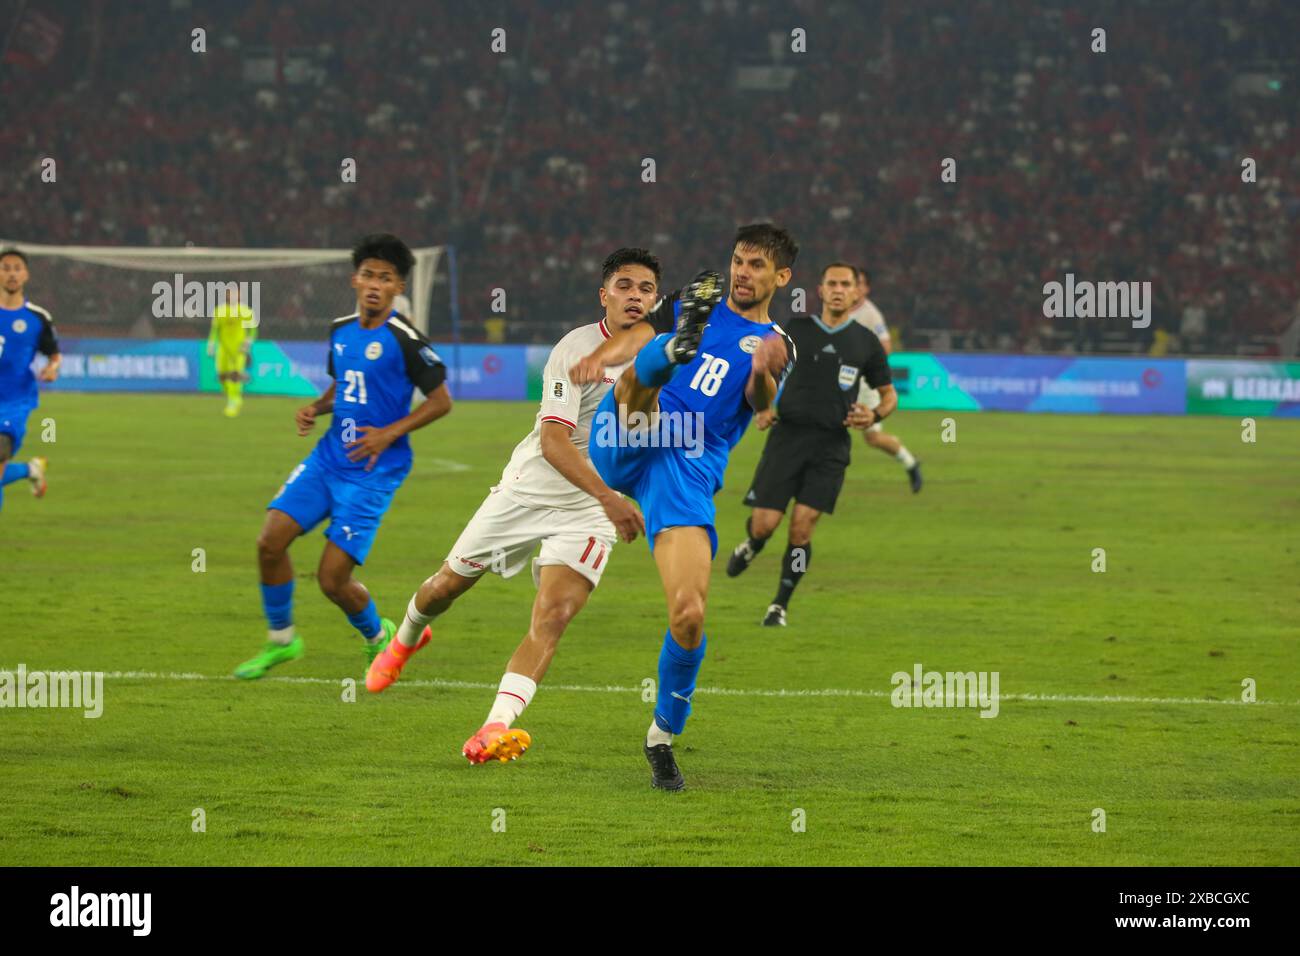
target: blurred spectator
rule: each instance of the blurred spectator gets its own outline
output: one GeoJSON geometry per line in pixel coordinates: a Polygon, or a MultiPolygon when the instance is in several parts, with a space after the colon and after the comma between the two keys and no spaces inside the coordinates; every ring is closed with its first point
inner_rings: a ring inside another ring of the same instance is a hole
{"type": "MultiPolygon", "coordinates": [[[[1124,320],[1044,320],[1042,285],[1072,271],[1082,280],[1153,282],[1158,322],[1190,350],[1238,351],[1254,336],[1281,336],[1300,304],[1300,125],[1295,40],[1300,34],[1300,6],[1276,0],[1098,0],[1086,9],[1042,0],[980,0],[945,5],[797,1],[768,7],[748,0],[579,0],[565,5],[428,3],[370,7],[331,0],[201,0],[138,4],[53,0],[0,3],[0,26],[36,8],[62,30],[49,49],[11,51],[0,75],[0,97],[12,108],[0,136],[7,200],[1,234],[46,243],[292,247],[347,246],[360,232],[391,229],[415,245],[456,244],[460,257],[460,304],[466,338],[548,343],[598,310],[599,261],[617,245],[648,245],[665,261],[667,288],[705,267],[725,269],[733,227],[767,217],[786,224],[804,246],[792,285],[813,292],[818,264],[836,257],[868,263],[877,277],[873,297],[914,348],[1132,350],[1146,345],[1124,320]],[[789,88],[742,89],[738,69],[776,66],[791,71],[789,88]],[[1239,92],[1245,74],[1277,76],[1279,94],[1239,92]],[[504,324],[489,324],[492,289],[509,292],[504,324]],[[41,184],[39,161],[57,158],[58,183],[41,184]],[[1108,53],[1089,51],[1094,26],[1107,27],[1108,53]],[[207,53],[191,52],[191,30],[207,29],[207,53]],[[808,53],[791,52],[792,28],[806,30],[808,53]],[[943,158],[957,160],[957,182],[940,181],[943,158]],[[1241,181],[1243,158],[1256,161],[1257,182],[1241,181]],[[492,30],[505,29],[506,52],[492,51],[492,30]],[[356,160],[356,183],[340,178],[344,160],[356,160]],[[644,159],[655,159],[654,182],[642,181],[644,159]]],[[[42,289],[42,300],[63,320],[115,322],[91,294],[42,289]]],[[[318,336],[320,315],[269,316],[278,335],[318,336]]],[[[447,333],[446,285],[434,290],[434,335],[447,333]]]]}

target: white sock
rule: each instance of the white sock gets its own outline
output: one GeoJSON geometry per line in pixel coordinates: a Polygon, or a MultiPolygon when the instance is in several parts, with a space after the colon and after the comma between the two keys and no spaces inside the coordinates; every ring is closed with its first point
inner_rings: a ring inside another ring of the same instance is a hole
{"type": "Polygon", "coordinates": [[[900,450],[894,457],[901,462],[906,469],[912,468],[916,463],[915,458],[905,446],[900,446],[900,450]]]}
{"type": "Polygon", "coordinates": [[[295,627],[292,625],[282,629],[268,629],[268,641],[284,646],[288,645],[293,641],[295,634],[295,627]]]}
{"type": "Polygon", "coordinates": [[[414,648],[418,643],[423,630],[438,614],[425,614],[419,611],[413,596],[409,603],[403,620],[399,626],[395,638],[404,646],[408,648],[414,648]]]}
{"type": "Polygon", "coordinates": [[[656,721],[652,720],[650,727],[647,733],[646,744],[651,747],[661,744],[666,744],[671,745],[673,740],[673,733],[660,729],[656,721]]]}
{"type": "Polygon", "coordinates": [[[531,700],[537,688],[537,683],[527,676],[507,671],[502,677],[495,702],[487,717],[486,724],[501,722],[508,727],[520,716],[531,700]]]}

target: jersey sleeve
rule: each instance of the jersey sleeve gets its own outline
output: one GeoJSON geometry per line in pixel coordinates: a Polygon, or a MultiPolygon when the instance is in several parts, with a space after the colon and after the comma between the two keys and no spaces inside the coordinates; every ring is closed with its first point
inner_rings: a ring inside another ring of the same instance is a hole
{"type": "Polygon", "coordinates": [[[648,321],[657,334],[674,331],[677,323],[677,316],[680,310],[680,289],[660,298],[660,299],[646,316],[646,321],[648,321]]]}
{"type": "Polygon", "coordinates": [[[793,338],[783,329],[779,325],[774,325],[775,332],[780,335],[786,344],[788,355],[788,361],[778,376],[775,376],[778,388],[778,395],[790,373],[792,372],[797,361],[797,349],[793,338]]]}
{"type": "Polygon", "coordinates": [[[574,386],[569,377],[569,370],[574,363],[575,357],[571,354],[571,350],[560,343],[553,348],[544,367],[542,380],[543,388],[541,403],[541,422],[554,421],[576,430],[582,396],[581,388],[574,386]]]}
{"type": "Polygon", "coordinates": [[[869,329],[883,342],[890,338],[889,328],[883,315],[878,308],[873,307],[869,329]]]}
{"type": "Polygon", "coordinates": [[[53,323],[51,319],[41,315],[42,328],[37,343],[37,350],[49,358],[59,353],[59,347],[53,323]]]}
{"type": "Polygon", "coordinates": [[[425,336],[413,327],[403,323],[401,329],[396,336],[403,353],[407,377],[427,397],[447,380],[447,368],[425,336]]]}
{"type": "Polygon", "coordinates": [[[874,333],[869,333],[872,339],[870,352],[863,369],[862,376],[867,382],[871,388],[876,389],[892,383],[887,354],[874,333]]]}

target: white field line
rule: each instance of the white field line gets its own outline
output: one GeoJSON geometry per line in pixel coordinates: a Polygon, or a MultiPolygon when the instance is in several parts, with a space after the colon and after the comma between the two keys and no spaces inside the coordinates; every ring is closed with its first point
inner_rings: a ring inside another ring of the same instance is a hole
{"type": "MultiPolygon", "coordinates": [[[[999,695],[999,701],[1017,701],[1059,703],[1094,703],[1117,704],[1277,706],[1293,707],[1300,705],[1298,700],[1260,700],[1250,704],[1234,699],[1213,699],[1178,697],[1168,698],[1108,695],[1104,696],[1057,694],[1009,693],[999,695]]],[[[708,687],[698,687],[696,693],[708,695],[773,698],[836,697],[859,698],[890,698],[892,691],[852,689],[747,689],[708,687]]],[[[232,675],[209,675],[187,672],[113,671],[103,673],[106,679],[174,681],[236,681],[232,675]]],[[[435,679],[403,679],[400,686],[446,689],[497,690],[498,683],[435,679]]],[[[610,685],[572,685],[545,683],[545,690],[586,693],[641,694],[641,687],[610,685]]],[[[343,678],[274,676],[262,678],[258,682],[339,686],[343,678]]],[[[0,668],[0,672],[13,672],[13,668],[0,668]]]]}
{"type": "Polygon", "coordinates": [[[448,459],[438,458],[428,458],[422,460],[417,464],[434,466],[434,469],[438,472],[463,472],[471,470],[471,466],[467,464],[448,459]]]}

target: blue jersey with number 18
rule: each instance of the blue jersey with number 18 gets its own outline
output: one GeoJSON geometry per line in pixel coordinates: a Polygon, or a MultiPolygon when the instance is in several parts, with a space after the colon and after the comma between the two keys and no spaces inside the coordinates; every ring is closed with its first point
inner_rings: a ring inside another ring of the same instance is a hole
{"type": "MultiPolygon", "coordinates": [[[[714,307],[702,336],[696,358],[681,368],[660,392],[659,405],[662,412],[700,413],[704,428],[704,453],[697,463],[715,475],[715,488],[720,488],[731,450],[739,441],[752,418],[753,410],[744,394],[752,369],[752,355],[763,338],[771,334],[779,334],[785,339],[790,361],[776,380],[779,387],[795,360],[794,344],[778,324],[752,322],[730,309],[725,300],[714,307]]],[[[674,303],[674,314],[680,314],[680,303],[674,303]]]]}
{"type": "Polygon", "coordinates": [[[312,453],[326,468],[355,480],[384,484],[401,481],[410,470],[412,459],[409,437],[404,435],[383,451],[370,473],[365,470],[369,458],[349,462],[347,442],[362,438],[361,426],[384,427],[409,415],[414,389],[418,387],[427,396],[446,380],[446,368],[425,337],[394,310],[383,324],[371,329],[362,327],[358,313],[335,320],[331,327],[328,370],[336,385],[332,425],[312,453]]]}

